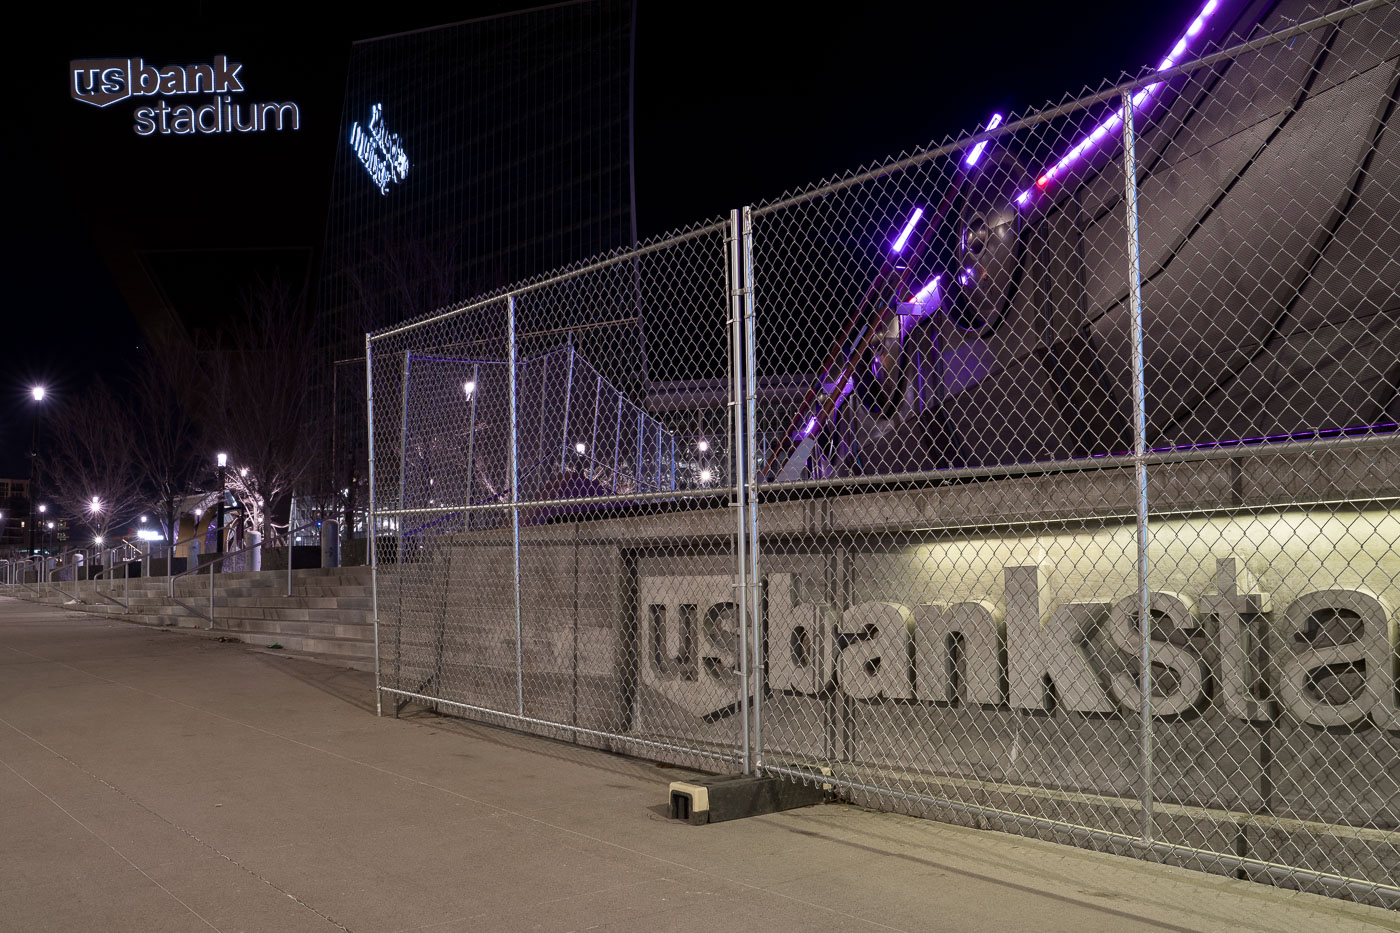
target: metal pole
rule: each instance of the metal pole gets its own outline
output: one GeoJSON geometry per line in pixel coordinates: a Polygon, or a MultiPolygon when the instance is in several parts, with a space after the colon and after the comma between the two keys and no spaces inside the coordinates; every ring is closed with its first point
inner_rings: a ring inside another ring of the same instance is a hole
{"type": "Polygon", "coordinates": [[[516,314],[515,296],[511,295],[508,299],[508,345],[510,429],[510,448],[509,452],[513,559],[513,595],[516,632],[517,690],[517,707],[519,715],[524,715],[523,692],[523,660],[520,569],[519,494],[518,448],[516,314]]]}
{"type": "Polygon", "coordinates": [[[739,694],[741,717],[741,750],[743,774],[752,774],[748,624],[746,535],[747,529],[744,488],[742,480],[745,458],[745,445],[739,400],[741,396],[741,320],[742,315],[739,255],[740,220],[738,210],[731,212],[729,235],[730,243],[729,271],[730,287],[730,426],[734,459],[733,505],[736,518],[735,551],[736,594],[735,598],[736,616],[739,638],[739,694]]]}
{"type": "MultiPolygon", "coordinates": [[[[411,360],[411,350],[406,350],[404,354],[403,373],[401,385],[400,432],[400,461],[398,515],[402,516],[405,510],[407,478],[407,442],[408,438],[407,417],[411,360]]],[[[397,527],[397,562],[403,564],[403,524],[400,518],[397,527]]]]}
{"type": "Polygon", "coordinates": [[[291,598],[293,590],[293,579],[292,575],[293,561],[294,536],[293,531],[296,523],[295,518],[295,495],[290,499],[287,534],[287,578],[286,597],[291,598]]]}
{"type": "MultiPolygon", "coordinates": [[[[369,494],[369,531],[367,544],[371,569],[372,615],[374,638],[375,700],[376,716],[382,716],[382,708],[380,684],[380,649],[377,580],[377,530],[375,526],[375,477],[372,349],[371,334],[365,333],[365,346],[367,397],[367,439],[369,494]]],[[[288,562],[290,568],[291,563],[290,532],[288,562]]]]}
{"type": "MultiPolygon", "coordinates": [[[[479,364],[473,364],[472,377],[473,390],[471,394],[467,458],[467,469],[465,505],[470,506],[471,502],[473,479],[475,430],[477,399],[480,390],[479,375],[479,364]]],[[[470,530],[472,512],[466,511],[464,523],[465,530],[470,530]]]]}
{"type": "Polygon", "coordinates": [[[761,773],[763,766],[762,714],[765,685],[765,658],[760,599],[757,466],[756,455],[756,328],[753,275],[752,222],[750,207],[745,207],[743,212],[742,269],[742,290],[744,309],[744,340],[745,415],[744,419],[745,435],[748,537],[750,620],[752,625],[755,687],[753,704],[754,716],[753,744],[755,773],[761,773]]]}
{"type": "MultiPolygon", "coordinates": [[[[224,538],[225,521],[226,485],[226,465],[221,464],[218,468],[219,484],[219,494],[217,518],[216,543],[216,554],[222,555],[225,549],[224,538]]],[[[213,564],[211,564],[211,575],[213,572],[213,564]]]]}
{"type": "Polygon", "coordinates": [[[566,392],[561,443],[561,473],[565,471],[569,447],[569,436],[570,412],[575,352],[570,334],[567,376],[566,377],[566,392]]]}
{"type": "Polygon", "coordinates": [[[209,565],[209,629],[214,628],[214,592],[215,562],[211,561],[209,565]]]}
{"type": "Polygon", "coordinates": [[[620,438],[622,407],[622,394],[619,390],[618,395],[618,405],[615,431],[614,454],[614,463],[612,483],[612,493],[616,494],[618,487],[620,460],[620,438]]]}
{"type": "Polygon", "coordinates": [[[1153,832],[1153,745],[1151,699],[1152,682],[1150,594],[1148,576],[1148,521],[1144,349],[1137,199],[1136,164],[1132,96],[1126,89],[1121,95],[1123,122],[1123,156],[1131,335],[1135,480],[1136,484],[1137,572],[1139,596],[1139,631],[1141,642],[1139,663],[1140,715],[1140,767],[1142,786],[1141,836],[1145,842],[1152,842],[1153,832]]]}
{"type": "Polygon", "coordinates": [[[600,373],[597,377],[595,392],[595,405],[592,428],[588,451],[588,455],[590,463],[589,478],[596,481],[596,455],[597,430],[600,411],[602,384],[602,377],[600,373]]]}

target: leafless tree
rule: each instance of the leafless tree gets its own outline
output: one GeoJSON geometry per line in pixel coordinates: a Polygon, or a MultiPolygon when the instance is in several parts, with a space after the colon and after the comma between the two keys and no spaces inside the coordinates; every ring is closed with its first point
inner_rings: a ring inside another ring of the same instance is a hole
{"type": "Polygon", "coordinates": [[[193,343],[182,334],[164,336],[155,342],[138,361],[132,381],[132,395],[136,417],[132,419],[133,455],[141,473],[148,500],[159,518],[168,542],[173,544],[178,538],[180,501],[195,490],[203,466],[196,425],[191,412],[197,400],[200,370],[193,343]]]}
{"type": "Polygon", "coordinates": [[[138,415],[118,401],[105,382],[98,377],[90,387],[68,399],[54,415],[46,460],[46,483],[55,501],[75,520],[106,541],[114,524],[128,519],[146,503],[141,481],[142,473],[133,451],[133,427],[138,415]]]}
{"type": "Polygon", "coordinates": [[[270,511],[310,475],[323,448],[320,435],[326,419],[318,417],[311,395],[313,370],[318,360],[318,349],[304,292],[277,280],[260,282],[245,295],[244,313],[200,349],[207,406],[201,418],[209,445],[229,454],[229,488],[243,503],[252,528],[268,536],[270,511]]]}

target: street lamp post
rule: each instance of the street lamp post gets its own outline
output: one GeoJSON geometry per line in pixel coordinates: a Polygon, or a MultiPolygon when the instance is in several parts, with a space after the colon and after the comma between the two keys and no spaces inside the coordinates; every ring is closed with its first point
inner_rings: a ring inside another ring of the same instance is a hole
{"type": "Polygon", "coordinates": [[[29,552],[32,557],[35,550],[36,524],[34,507],[38,495],[37,480],[37,426],[40,403],[44,398],[47,390],[42,386],[33,386],[30,391],[31,397],[35,403],[31,415],[30,475],[29,479],[29,501],[30,505],[29,524],[29,552]]]}
{"type": "Polygon", "coordinates": [[[227,455],[220,452],[217,456],[218,474],[218,508],[216,526],[216,554],[222,555],[224,551],[225,508],[227,455]]]}

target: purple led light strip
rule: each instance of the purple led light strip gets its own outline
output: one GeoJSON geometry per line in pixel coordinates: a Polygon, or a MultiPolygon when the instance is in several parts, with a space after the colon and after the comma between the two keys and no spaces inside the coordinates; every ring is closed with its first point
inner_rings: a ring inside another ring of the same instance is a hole
{"type": "MultiPolygon", "coordinates": [[[[984,139],[976,144],[965,159],[965,164],[970,167],[975,165],[980,158],[988,142],[989,141],[984,139]]],[[[987,126],[985,131],[989,132],[997,128],[1001,123],[1003,119],[1003,115],[999,113],[994,113],[987,126]]]]}
{"type": "MultiPolygon", "coordinates": [[[[1121,110],[1116,111],[1082,139],[1056,163],[1045,170],[1035,182],[1035,188],[1044,190],[1056,176],[1075,162],[1085,153],[1095,147],[1122,124],[1121,110]]],[[[1218,0],[1209,0],[1157,68],[1161,71],[1173,67],[1187,50],[1190,38],[1200,34],[1207,20],[1218,8],[1218,0]]],[[[1143,105],[1161,86],[1161,82],[1155,82],[1142,88],[1133,96],[1132,101],[1135,110],[1143,105]]],[[[1014,199],[1017,205],[1026,205],[1034,189],[1026,189],[1014,199]]]]}

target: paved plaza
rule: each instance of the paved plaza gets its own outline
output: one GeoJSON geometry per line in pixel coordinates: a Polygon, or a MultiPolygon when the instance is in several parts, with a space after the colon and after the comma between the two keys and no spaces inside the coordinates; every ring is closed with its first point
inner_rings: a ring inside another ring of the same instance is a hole
{"type": "Polygon", "coordinates": [[[505,931],[999,931],[1297,931],[1400,930],[1400,914],[999,834],[832,804],[703,828],[668,821],[663,808],[667,783],[690,773],[418,711],[399,719],[374,717],[372,675],[285,657],[250,647],[0,598],[0,930],[9,931],[505,931]]]}

